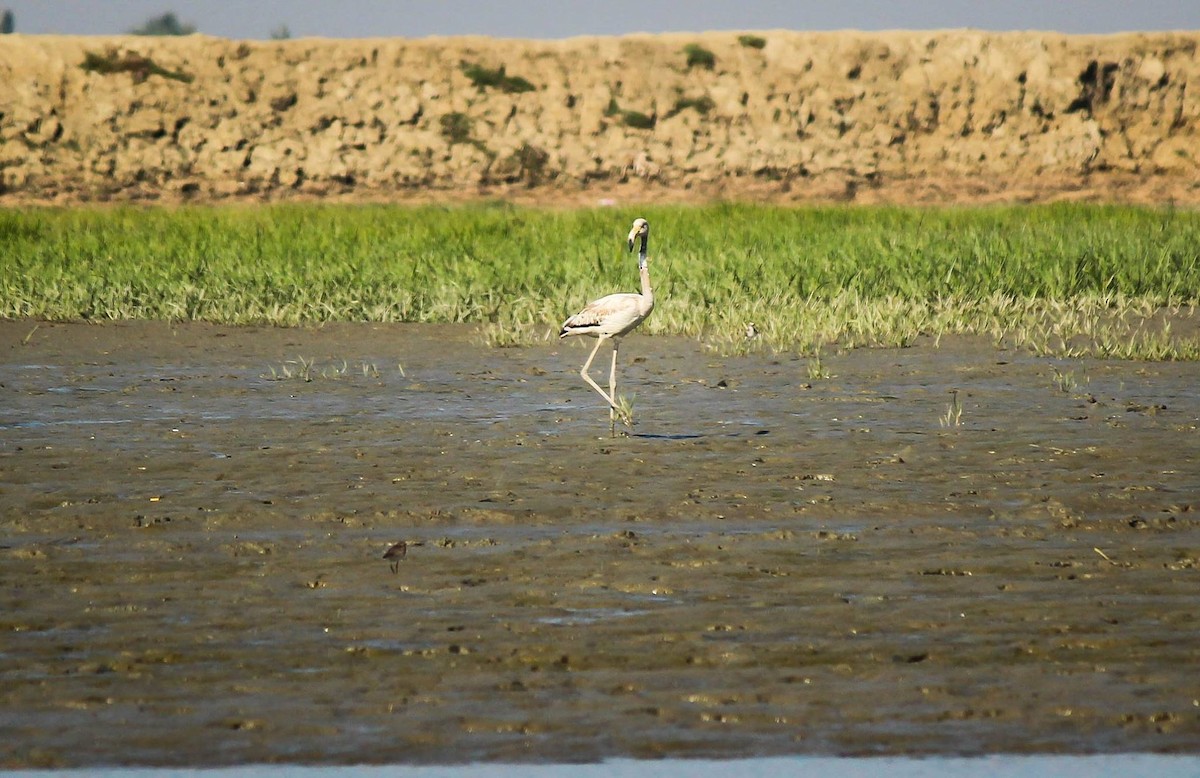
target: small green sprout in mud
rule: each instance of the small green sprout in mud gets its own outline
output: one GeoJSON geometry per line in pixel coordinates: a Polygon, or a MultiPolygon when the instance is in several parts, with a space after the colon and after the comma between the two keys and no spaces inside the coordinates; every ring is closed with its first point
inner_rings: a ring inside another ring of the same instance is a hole
{"type": "Polygon", "coordinates": [[[807,375],[810,380],[828,379],[830,374],[823,364],[820,352],[818,349],[809,360],[807,364],[807,375]]]}
{"type": "Polygon", "coordinates": [[[533,325],[495,322],[491,322],[483,329],[480,341],[484,345],[494,348],[506,348],[526,346],[542,341],[547,340],[547,335],[539,330],[533,325]]]}
{"type": "MultiPolygon", "coordinates": [[[[340,366],[336,365],[328,368],[323,368],[320,372],[320,377],[330,379],[338,379],[352,374],[349,362],[343,358],[340,366]]],[[[365,379],[380,377],[380,372],[375,364],[362,361],[358,366],[362,376],[365,379]]]]}
{"type": "MultiPolygon", "coordinates": [[[[344,359],[339,363],[317,369],[316,359],[300,356],[293,360],[286,360],[278,369],[274,366],[269,366],[269,373],[261,376],[265,380],[274,381],[299,380],[309,383],[318,378],[330,380],[337,380],[353,374],[350,363],[344,359]]],[[[381,377],[381,373],[376,364],[363,361],[357,365],[364,379],[372,378],[377,379],[381,377]]],[[[404,374],[402,366],[397,365],[402,378],[404,374]]]]}
{"type": "Polygon", "coordinates": [[[616,404],[615,414],[613,418],[613,431],[615,435],[615,424],[618,419],[627,427],[632,428],[634,424],[634,396],[628,397],[624,395],[619,395],[615,398],[616,404]]]}
{"type": "Polygon", "coordinates": [[[274,366],[270,366],[270,375],[261,376],[268,380],[277,381],[297,379],[309,382],[313,381],[312,372],[315,359],[305,359],[302,355],[295,360],[288,360],[283,363],[278,371],[274,366]]]}
{"type": "Polygon", "coordinates": [[[1079,387],[1072,371],[1063,372],[1054,367],[1053,369],[1055,377],[1055,385],[1059,392],[1066,394],[1073,393],[1079,387]]]}
{"type": "Polygon", "coordinates": [[[946,412],[943,416],[940,421],[942,427],[956,427],[961,426],[961,419],[963,410],[959,396],[959,391],[956,389],[951,391],[951,402],[948,407],[946,412]]]}

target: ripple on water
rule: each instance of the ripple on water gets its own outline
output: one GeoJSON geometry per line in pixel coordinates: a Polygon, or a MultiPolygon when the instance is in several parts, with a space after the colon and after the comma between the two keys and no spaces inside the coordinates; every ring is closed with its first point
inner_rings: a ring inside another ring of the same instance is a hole
{"type": "Polygon", "coordinates": [[[565,608],[562,615],[542,617],[536,620],[540,623],[561,626],[574,626],[594,624],[606,621],[637,616],[647,614],[652,611],[641,609],[611,608],[565,608]]]}

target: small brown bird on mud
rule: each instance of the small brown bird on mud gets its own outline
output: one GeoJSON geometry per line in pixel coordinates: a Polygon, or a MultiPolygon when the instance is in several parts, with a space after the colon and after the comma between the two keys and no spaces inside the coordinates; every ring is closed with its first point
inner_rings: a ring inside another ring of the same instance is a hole
{"type": "Polygon", "coordinates": [[[394,574],[398,572],[400,561],[406,557],[408,544],[404,541],[399,541],[388,548],[383,555],[384,559],[390,560],[390,569],[394,574]]]}

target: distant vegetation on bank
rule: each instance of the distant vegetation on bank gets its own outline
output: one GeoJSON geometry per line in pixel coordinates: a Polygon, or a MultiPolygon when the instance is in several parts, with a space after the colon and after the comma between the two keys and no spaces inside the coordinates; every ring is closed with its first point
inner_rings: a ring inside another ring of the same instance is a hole
{"type": "Polygon", "coordinates": [[[483,337],[495,345],[518,345],[553,336],[564,317],[601,294],[637,289],[636,263],[625,250],[624,237],[634,215],[651,220],[651,269],[659,303],[644,332],[699,337],[723,353],[762,348],[818,353],[823,349],[907,345],[922,336],[973,333],[1045,354],[1167,359],[1200,359],[1200,342],[1172,331],[1172,321],[1193,314],[1200,291],[1200,212],[1083,205],[940,209],[723,205],[629,209],[546,210],[505,206],[429,207],[294,205],[247,207],[27,209],[0,212],[0,237],[7,258],[0,268],[0,317],[71,320],[167,319],[293,326],[330,321],[462,322],[483,324],[483,337]],[[746,338],[750,322],[759,335],[746,338]]]}

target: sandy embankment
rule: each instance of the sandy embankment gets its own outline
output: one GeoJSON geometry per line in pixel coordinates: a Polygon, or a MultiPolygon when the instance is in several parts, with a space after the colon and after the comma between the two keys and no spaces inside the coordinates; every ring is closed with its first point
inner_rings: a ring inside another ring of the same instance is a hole
{"type": "Polygon", "coordinates": [[[762,49],[742,44],[734,32],[531,41],[472,38],[242,42],[198,36],[179,38],[4,36],[0,43],[0,194],[7,203],[92,200],[333,197],[354,200],[507,196],[531,202],[595,203],[603,197],[677,199],[748,197],[787,201],[838,200],[945,203],[1067,198],[1191,204],[1200,203],[1197,33],[1130,34],[1092,37],[1037,33],[992,34],[979,32],[809,33],[769,31],[762,49]],[[89,52],[122,60],[135,55],[191,80],[148,74],[86,72],[81,66],[89,52]],[[464,73],[464,63],[499,69],[532,85],[525,93],[476,87],[464,73]],[[688,67],[683,48],[695,42],[713,54],[714,68],[688,67]],[[654,122],[647,130],[626,125],[630,110],[654,122]]]}

